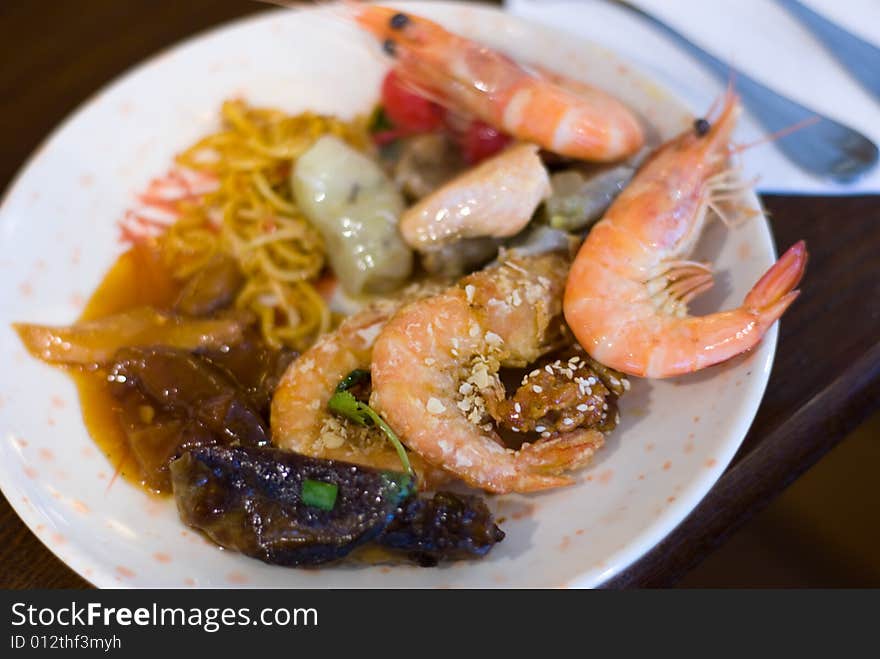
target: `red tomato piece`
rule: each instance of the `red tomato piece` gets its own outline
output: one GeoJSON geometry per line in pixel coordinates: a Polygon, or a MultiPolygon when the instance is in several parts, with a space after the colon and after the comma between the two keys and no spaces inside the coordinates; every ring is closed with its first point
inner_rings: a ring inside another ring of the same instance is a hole
{"type": "Polygon", "coordinates": [[[387,116],[396,127],[412,133],[429,132],[437,129],[442,125],[444,116],[444,109],[437,104],[415,93],[401,81],[400,77],[392,70],[386,76],[383,82],[381,93],[383,107],[387,116]]]}
{"type": "Polygon", "coordinates": [[[513,140],[510,136],[479,120],[474,120],[468,127],[461,140],[461,149],[467,163],[474,164],[494,155],[500,151],[513,140]]]}

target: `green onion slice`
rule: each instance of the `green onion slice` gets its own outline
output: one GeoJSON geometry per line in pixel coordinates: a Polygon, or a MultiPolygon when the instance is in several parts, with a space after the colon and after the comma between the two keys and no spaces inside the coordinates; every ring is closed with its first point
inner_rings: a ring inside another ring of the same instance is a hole
{"type": "Polygon", "coordinates": [[[368,405],[357,400],[347,389],[369,377],[369,371],[357,370],[349,374],[340,384],[328,403],[329,410],[359,425],[366,427],[378,427],[383,432],[394,447],[406,472],[414,477],[414,472],[412,468],[405,449],[397,435],[378,414],[368,405]]]}
{"type": "Polygon", "coordinates": [[[324,510],[328,511],[334,508],[338,492],[338,487],[336,484],[313,480],[309,479],[305,479],[302,484],[301,495],[301,500],[306,504],[324,510]]]}

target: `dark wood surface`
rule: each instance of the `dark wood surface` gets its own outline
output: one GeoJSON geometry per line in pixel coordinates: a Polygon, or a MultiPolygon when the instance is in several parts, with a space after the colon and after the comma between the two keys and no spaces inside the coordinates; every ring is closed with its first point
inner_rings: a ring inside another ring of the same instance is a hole
{"type": "MultiPolygon", "coordinates": [[[[819,197],[769,196],[764,198],[778,246],[785,247],[804,237],[811,255],[801,297],[783,319],[778,350],[767,393],[747,437],[730,468],[692,514],[654,550],[605,585],[611,587],[670,586],[811,465],[880,404],[880,197],[823,198],[819,197]]],[[[182,38],[232,18],[262,10],[265,6],[242,0],[86,0],[47,2],[4,0],[0,4],[0,39],[5,55],[0,74],[0,119],[5,129],[0,164],[0,187],[5,189],[24,160],[60,120],[97,89],[135,63],[182,38]]],[[[26,528],[0,496],[0,588],[81,588],[90,585],[57,560],[26,528]]]]}

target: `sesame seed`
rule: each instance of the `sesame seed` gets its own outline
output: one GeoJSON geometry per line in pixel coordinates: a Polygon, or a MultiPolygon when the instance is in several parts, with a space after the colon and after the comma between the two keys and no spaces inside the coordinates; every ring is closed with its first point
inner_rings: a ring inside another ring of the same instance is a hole
{"type": "Polygon", "coordinates": [[[514,408],[517,413],[521,413],[522,412],[521,405],[519,402],[515,402],[514,407],[514,408]]]}
{"type": "Polygon", "coordinates": [[[441,401],[435,397],[430,397],[427,402],[426,407],[427,411],[432,414],[439,414],[445,411],[446,409],[445,405],[441,401]]]}
{"type": "Polygon", "coordinates": [[[493,332],[487,332],[484,337],[487,344],[491,346],[499,346],[503,344],[503,339],[497,334],[493,332]]]}
{"type": "Polygon", "coordinates": [[[574,421],[570,418],[567,417],[563,419],[563,424],[567,426],[575,424],[574,423],[574,421]]]}
{"type": "Polygon", "coordinates": [[[540,433],[546,431],[546,427],[544,426],[539,425],[535,427],[535,431],[540,433]]]}
{"type": "Polygon", "coordinates": [[[465,286],[466,299],[468,303],[472,303],[475,291],[475,285],[469,284],[465,286]]]}
{"type": "Polygon", "coordinates": [[[534,393],[539,394],[543,392],[543,388],[541,386],[537,385],[533,385],[532,389],[534,393]]]}
{"type": "Polygon", "coordinates": [[[542,432],[541,435],[543,438],[547,438],[550,437],[550,432],[548,431],[544,431],[546,432],[542,432]]]}
{"type": "Polygon", "coordinates": [[[544,369],[547,373],[551,375],[553,374],[553,370],[551,366],[549,364],[545,366],[544,369]]]}
{"type": "Polygon", "coordinates": [[[588,406],[585,404],[581,404],[577,405],[576,409],[581,412],[585,412],[588,410],[588,406]]]}

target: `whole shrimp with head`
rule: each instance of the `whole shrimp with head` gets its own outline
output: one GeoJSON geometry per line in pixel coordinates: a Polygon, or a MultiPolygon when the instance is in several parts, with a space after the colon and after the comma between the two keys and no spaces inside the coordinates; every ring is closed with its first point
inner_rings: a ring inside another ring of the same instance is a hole
{"type": "MultiPolygon", "coordinates": [[[[557,432],[534,428],[540,435],[515,450],[505,446],[492,419],[506,393],[498,375],[501,366],[524,367],[569,340],[562,329],[561,298],[569,258],[556,253],[537,256],[503,258],[501,264],[473,274],[441,294],[415,302],[401,309],[380,332],[373,349],[371,402],[408,447],[427,462],[446,469],[473,486],[493,492],[526,492],[572,484],[572,479],[562,473],[586,465],[605,439],[601,431],[570,418],[557,432]]],[[[515,413],[526,411],[517,399],[512,404],[515,413]]],[[[527,382],[536,393],[541,391],[540,384],[527,382]]],[[[570,377],[574,378],[574,371],[563,367],[570,377]]]]}
{"type": "Polygon", "coordinates": [[[599,362],[632,375],[660,378],[692,372],[719,363],[754,347],[800,293],[794,289],[804,273],[808,253],[802,240],[789,249],[752,288],[739,308],[699,317],[687,316],[687,302],[713,285],[711,272],[706,265],[684,260],[698,238],[709,211],[738,187],[729,167],[730,139],[739,111],[738,98],[729,90],[715,122],[699,119],[692,128],[663,146],[650,158],[587,236],[572,266],[565,291],[564,310],[566,320],[582,346],[599,362]]]}
{"type": "Polygon", "coordinates": [[[508,57],[489,48],[448,31],[439,25],[422,17],[375,5],[349,5],[356,21],[382,41],[385,52],[394,58],[395,69],[403,81],[421,94],[458,113],[473,116],[522,141],[532,142],[547,150],[576,159],[595,161],[615,161],[637,153],[644,141],[643,130],[636,116],[621,102],[601,90],[581,84],[573,89],[537,72],[531,72],[508,57]]]}

